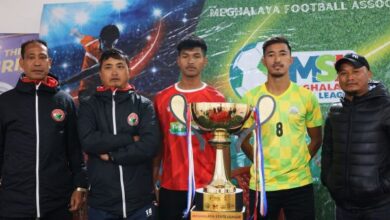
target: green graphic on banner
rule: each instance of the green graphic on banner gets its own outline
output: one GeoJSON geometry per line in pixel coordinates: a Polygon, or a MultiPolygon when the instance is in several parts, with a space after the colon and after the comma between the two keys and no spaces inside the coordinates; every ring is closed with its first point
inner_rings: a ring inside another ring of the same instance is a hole
{"type": "MultiPolygon", "coordinates": [[[[195,33],[206,39],[209,47],[208,55],[209,63],[203,75],[204,80],[215,87],[226,95],[229,101],[239,102],[244,93],[266,81],[266,69],[261,65],[262,49],[261,44],[269,37],[282,34],[288,38],[292,46],[292,54],[294,62],[290,69],[290,79],[310,89],[316,94],[322,105],[323,114],[325,118],[330,104],[337,101],[343,94],[337,82],[337,74],[333,68],[334,62],[348,52],[354,52],[364,55],[370,63],[374,78],[383,82],[390,88],[390,58],[390,21],[389,17],[390,7],[390,1],[308,1],[290,0],[279,1],[273,0],[251,1],[217,0],[207,0],[205,4],[195,33]]],[[[316,199],[316,219],[334,219],[334,205],[327,192],[320,182],[320,152],[312,159],[311,163],[316,199]]],[[[242,153],[238,152],[233,159],[242,166],[242,153]]]]}
{"type": "MultiPolygon", "coordinates": [[[[270,36],[283,34],[292,42],[293,52],[297,54],[291,75],[292,80],[306,84],[322,82],[331,83],[336,79],[336,74],[333,68],[333,64],[337,57],[341,56],[347,52],[353,51],[366,56],[371,64],[375,78],[381,80],[386,84],[390,84],[390,78],[383,73],[389,70],[389,60],[385,58],[390,54],[390,23],[388,17],[390,3],[373,5],[367,5],[367,1],[346,1],[309,3],[301,1],[248,1],[210,0],[206,2],[197,27],[197,33],[207,40],[209,47],[209,64],[204,74],[204,79],[211,83],[232,99],[238,101],[240,97],[235,89],[242,79],[234,71],[235,58],[248,47],[262,42],[270,36]]],[[[340,90],[336,87],[325,84],[317,88],[317,90],[340,90]]],[[[262,76],[258,73],[257,82],[262,76]]],[[[258,59],[255,54],[252,59],[258,59]]]]}

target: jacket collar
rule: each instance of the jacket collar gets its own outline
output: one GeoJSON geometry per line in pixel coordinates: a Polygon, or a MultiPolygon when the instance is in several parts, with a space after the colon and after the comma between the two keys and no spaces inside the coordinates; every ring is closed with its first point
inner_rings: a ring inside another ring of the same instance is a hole
{"type": "Polygon", "coordinates": [[[124,87],[126,88],[120,89],[114,87],[110,87],[98,86],[96,90],[97,92],[101,92],[110,91],[112,92],[116,90],[118,92],[126,92],[131,90],[135,90],[135,87],[129,84],[126,85],[128,86],[124,87]]]}
{"type": "Polygon", "coordinates": [[[114,92],[115,90],[115,98],[114,96],[115,101],[120,102],[121,102],[128,99],[130,93],[134,92],[135,88],[132,85],[128,84],[126,88],[122,89],[115,88],[111,87],[107,87],[101,86],[97,87],[97,89],[95,95],[96,97],[103,100],[107,102],[111,102],[114,92]]]}
{"type": "Polygon", "coordinates": [[[32,80],[27,77],[23,74],[20,79],[23,83],[35,83],[33,84],[38,85],[40,83],[48,87],[53,88],[57,87],[58,85],[58,81],[53,77],[49,75],[50,76],[47,76],[46,80],[32,80]]]}
{"type": "Polygon", "coordinates": [[[58,89],[58,81],[54,75],[50,74],[47,76],[46,80],[32,80],[26,77],[27,76],[23,73],[19,79],[17,84],[15,88],[20,91],[26,92],[29,93],[35,93],[36,89],[36,86],[39,85],[38,90],[40,91],[44,91],[52,93],[55,93],[58,89]]]}

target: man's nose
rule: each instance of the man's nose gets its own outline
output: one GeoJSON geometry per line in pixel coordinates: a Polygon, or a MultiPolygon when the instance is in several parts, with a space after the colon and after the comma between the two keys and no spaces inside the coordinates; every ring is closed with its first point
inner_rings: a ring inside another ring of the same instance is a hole
{"type": "Polygon", "coordinates": [[[112,73],[113,75],[117,75],[119,73],[117,68],[113,68],[112,73]]]}
{"type": "Polygon", "coordinates": [[[39,59],[35,59],[33,64],[36,66],[40,66],[42,63],[39,59]]]}
{"type": "Polygon", "coordinates": [[[352,73],[348,73],[347,76],[347,80],[353,80],[354,79],[354,75],[352,73]]]}
{"type": "Polygon", "coordinates": [[[193,61],[196,60],[192,57],[189,57],[188,62],[189,63],[191,64],[195,62],[193,61]]]}

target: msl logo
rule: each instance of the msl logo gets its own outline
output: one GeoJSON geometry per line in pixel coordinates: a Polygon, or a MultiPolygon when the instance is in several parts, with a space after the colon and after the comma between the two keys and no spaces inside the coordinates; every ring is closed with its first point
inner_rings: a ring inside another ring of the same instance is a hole
{"type": "MultiPolygon", "coordinates": [[[[311,90],[318,98],[320,103],[329,103],[338,101],[343,95],[343,93],[340,88],[337,80],[337,73],[334,68],[334,64],[338,59],[342,58],[344,54],[354,52],[350,50],[343,50],[339,51],[321,51],[293,52],[292,55],[294,61],[289,70],[290,74],[290,79],[294,82],[311,90]]],[[[262,84],[266,81],[267,70],[261,61],[263,54],[262,48],[263,42],[259,42],[250,44],[241,49],[234,58],[230,68],[230,84],[233,90],[238,97],[241,98],[250,90],[262,84]]]]}

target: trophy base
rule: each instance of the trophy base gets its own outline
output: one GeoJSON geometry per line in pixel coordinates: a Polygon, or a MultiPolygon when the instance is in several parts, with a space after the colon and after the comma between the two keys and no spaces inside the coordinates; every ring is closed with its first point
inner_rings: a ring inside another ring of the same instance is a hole
{"type": "Polygon", "coordinates": [[[193,220],[245,220],[246,218],[246,209],[244,205],[240,211],[233,211],[229,212],[223,211],[225,212],[220,211],[214,212],[216,211],[201,211],[197,210],[196,206],[194,206],[191,211],[190,219],[193,220]]]}
{"type": "Polygon", "coordinates": [[[243,207],[243,189],[236,188],[235,192],[231,193],[213,193],[205,192],[203,188],[201,188],[196,190],[195,203],[196,209],[200,211],[224,212],[240,212],[243,207]]]}

